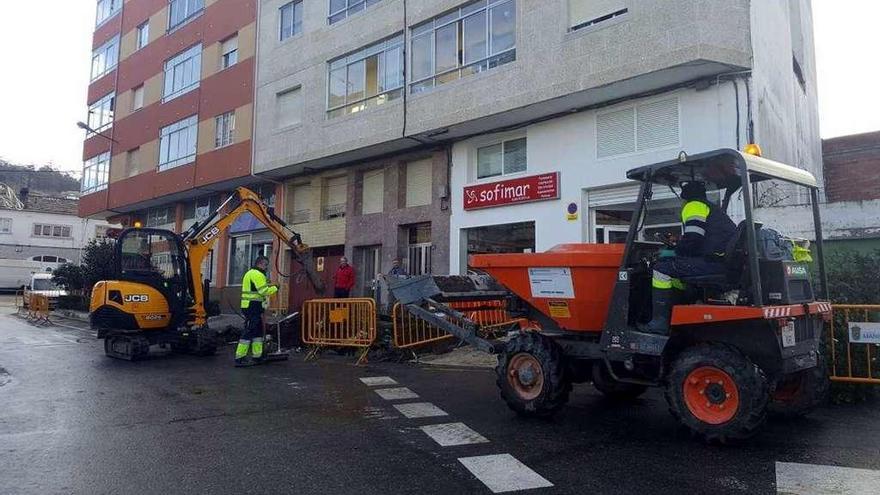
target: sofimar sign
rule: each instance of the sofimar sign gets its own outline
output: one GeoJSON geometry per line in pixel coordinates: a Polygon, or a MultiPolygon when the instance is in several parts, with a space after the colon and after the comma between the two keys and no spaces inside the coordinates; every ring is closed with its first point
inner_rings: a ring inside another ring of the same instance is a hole
{"type": "Polygon", "coordinates": [[[880,344],[880,323],[872,322],[849,322],[849,329],[850,343],[857,344],[880,344]]]}
{"type": "Polygon", "coordinates": [[[559,199],[559,172],[518,178],[508,180],[465,187],[463,196],[464,210],[469,210],[530,202],[559,199]]]}

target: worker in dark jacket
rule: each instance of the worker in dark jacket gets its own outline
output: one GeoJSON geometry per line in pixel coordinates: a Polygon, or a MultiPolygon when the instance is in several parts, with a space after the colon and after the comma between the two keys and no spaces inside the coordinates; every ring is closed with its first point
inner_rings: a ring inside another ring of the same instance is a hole
{"type": "Polygon", "coordinates": [[[268,257],[260,256],[255,261],[253,267],[245,273],[242,281],[241,298],[241,308],[245,317],[245,327],[237,346],[235,354],[235,367],[243,367],[255,364],[262,360],[263,350],[263,327],[262,318],[265,306],[269,298],[278,292],[277,285],[269,283],[266,276],[269,263],[268,257]],[[248,360],[248,352],[250,348],[253,358],[248,360]]]}
{"type": "Polygon", "coordinates": [[[653,268],[652,291],[653,307],[652,320],[641,328],[647,332],[661,334],[668,333],[675,290],[684,290],[684,285],[679,278],[719,274],[725,273],[724,262],[724,254],[729,241],[735,233],[736,225],[721,208],[708,201],[704,182],[692,181],[682,185],[681,197],[683,204],[681,215],[684,232],[675,249],[675,256],[659,260],[653,268]]]}
{"type": "Polygon", "coordinates": [[[346,257],[342,257],[340,260],[340,264],[333,277],[334,281],[334,298],[348,298],[352,289],[355,284],[355,274],[351,265],[349,265],[346,257]]]}

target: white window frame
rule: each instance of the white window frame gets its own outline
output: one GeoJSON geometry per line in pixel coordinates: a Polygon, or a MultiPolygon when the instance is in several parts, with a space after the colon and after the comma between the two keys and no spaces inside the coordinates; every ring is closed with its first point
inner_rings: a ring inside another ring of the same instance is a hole
{"type": "Polygon", "coordinates": [[[158,168],[159,172],[194,162],[197,154],[198,128],[198,115],[193,115],[162,128],[160,132],[159,159],[158,168]]]}
{"type": "Polygon", "coordinates": [[[516,37],[518,29],[518,18],[514,22],[514,46],[497,51],[493,46],[492,17],[494,10],[512,2],[514,14],[518,17],[516,0],[478,0],[464,5],[444,14],[410,28],[408,77],[409,77],[409,91],[413,94],[425,92],[445,83],[477,73],[486,71],[516,61],[516,37]],[[486,57],[468,62],[464,47],[456,46],[457,67],[437,71],[437,31],[451,25],[457,25],[456,45],[463,39],[463,25],[466,20],[482,13],[485,15],[485,31],[486,57]],[[413,43],[426,38],[430,39],[431,59],[431,75],[417,79],[413,78],[414,59],[416,52],[413,48],[413,43]],[[444,78],[456,76],[448,82],[444,78]]]}
{"type": "Polygon", "coordinates": [[[682,118],[681,97],[677,94],[668,95],[628,104],[611,107],[596,114],[596,125],[594,125],[594,142],[595,154],[597,161],[611,160],[658,151],[681,148],[682,132],[682,118]],[[677,142],[655,147],[641,147],[639,139],[639,109],[654,104],[669,100],[675,100],[677,111],[677,142]],[[633,151],[607,155],[600,155],[599,144],[599,130],[598,119],[602,116],[632,109],[633,113],[633,151]]]}
{"type": "Polygon", "coordinates": [[[196,44],[172,57],[165,62],[164,69],[163,102],[172,100],[200,87],[201,74],[202,44],[196,44]]]}
{"type": "Polygon", "coordinates": [[[143,84],[132,89],[132,112],[140,110],[144,107],[145,86],[143,84]]]}
{"type": "Polygon", "coordinates": [[[0,219],[0,235],[7,235],[12,234],[12,229],[13,219],[11,218],[4,217],[0,219]]]}
{"type": "Polygon", "coordinates": [[[98,0],[96,3],[96,21],[95,26],[97,27],[102,25],[120,12],[124,0],[98,0]]]}
{"type": "Polygon", "coordinates": [[[32,237],[44,238],[67,239],[72,238],[72,227],[69,225],[34,223],[31,231],[32,237]]]}
{"type": "Polygon", "coordinates": [[[481,143],[474,148],[474,178],[478,181],[489,181],[508,176],[524,174],[528,172],[528,137],[520,136],[507,138],[502,140],[497,140],[493,142],[481,143]],[[479,161],[479,150],[500,145],[501,145],[502,170],[500,174],[483,176],[480,176],[479,161]],[[524,141],[526,148],[526,167],[522,170],[508,172],[505,160],[505,151],[507,144],[516,141],[524,141]]]}
{"type": "MultiPolygon", "coordinates": [[[[89,106],[86,122],[92,131],[101,132],[112,127],[114,122],[115,106],[115,93],[109,93],[89,106]]],[[[89,135],[92,135],[90,131],[89,135]]]]}
{"type": "Polygon", "coordinates": [[[399,33],[391,37],[360,49],[355,52],[329,61],[327,65],[327,86],[326,101],[328,118],[332,118],[359,112],[371,107],[380,105],[396,99],[402,96],[405,84],[405,42],[403,33],[399,33]],[[367,92],[366,70],[364,68],[363,97],[349,100],[349,91],[352,86],[350,78],[353,66],[360,64],[366,65],[366,61],[373,57],[377,57],[377,72],[380,78],[377,82],[377,94],[368,97],[367,92]],[[342,105],[331,106],[331,89],[334,73],[339,74],[344,73],[346,91],[345,100],[342,105]],[[399,68],[400,70],[396,81],[391,81],[391,87],[386,77],[388,73],[387,62],[389,55],[397,52],[399,68]]]}
{"type": "Polygon", "coordinates": [[[153,228],[175,222],[174,214],[171,207],[164,206],[164,207],[154,208],[147,211],[145,217],[145,226],[153,228]]]}
{"type": "Polygon", "coordinates": [[[111,156],[109,151],[91,158],[84,162],[82,179],[81,180],[81,192],[87,194],[106,189],[109,181],[109,172],[111,156]]]}
{"type": "Polygon", "coordinates": [[[289,129],[298,126],[302,124],[303,98],[301,86],[296,86],[276,94],[276,98],[274,110],[276,112],[275,119],[275,129],[289,129]],[[295,121],[289,119],[289,114],[285,113],[285,109],[280,105],[281,99],[285,97],[299,98],[299,106],[295,121]]]}
{"type": "Polygon", "coordinates": [[[343,20],[351,16],[366,10],[374,5],[378,4],[382,0],[345,0],[346,5],[336,11],[331,11],[332,7],[332,1],[328,1],[328,10],[329,12],[327,22],[331,25],[343,20]]]}
{"type": "Polygon", "coordinates": [[[169,0],[168,21],[168,32],[174,31],[187,24],[200,15],[204,11],[205,5],[204,0],[169,0]],[[175,9],[182,5],[184,7],[185,15],[179,18],[175,24],[173,16],[175,9]]]}
{"type": "Polygon", "coordinates": [[[141,49],[145,47],[149,42],[150,30],[150,24],[148,20],[136,27],[136,51],[141,49]]]}
{"type": "Polygon", "coordinates": [[[234,137],[235,131],[235,111],[230,111],[215,117],[215,149],[221,148],[232,145],[235,141],[234,137]]]}
{"type": "Polygon", "coordinates": [[[238,34],[234,35],[221,42],[220,70],[224,70],[230,68],[238,63],[238,51],[239,47],[238,42],[238,34]]]}
{"type": "Polygon", "coordinates": [[[294,0],[280,7],[278,15],[279,21],[279,41],[283,42],[289,39],[294,38],[302,32],[303,18],[303,12],[304,6],[302,0],[294,0]],[[290,26],[285,26],[284,17],[287,12],[289,12],[290,18],[290,26]],[[289,35],[286,31],[285,27],[289,27],[289,35]],[[299,11],[299,17],[296,16],[299,11]]]}
{"type": "Polygon", "coordinates": [[[118,35],[110,39],[105,44],[94,50],[92,54],[91,77],[91,81],[97,80],[115,69],[118,66],[120,46],[118,35]]]}

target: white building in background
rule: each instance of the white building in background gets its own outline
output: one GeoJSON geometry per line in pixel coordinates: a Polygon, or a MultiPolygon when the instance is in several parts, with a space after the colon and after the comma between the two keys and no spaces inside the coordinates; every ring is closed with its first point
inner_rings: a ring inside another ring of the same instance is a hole
{"type": "Polygon", "coordinates": [[[78,199],[74,197],[59,197],[36,192],[32,192],[19,195],[21,210],[10,204],[0,204],[0,263],[6,263],[11,260],[20,261],[35,261],[43,264],[44,268],[53,268],[64,262],[80,263],[81,259],[81,250],[88,242],[97,237],[106,237],[108,229],[114,227],[106,221],[80,218],[77,214],[78,199]]]}

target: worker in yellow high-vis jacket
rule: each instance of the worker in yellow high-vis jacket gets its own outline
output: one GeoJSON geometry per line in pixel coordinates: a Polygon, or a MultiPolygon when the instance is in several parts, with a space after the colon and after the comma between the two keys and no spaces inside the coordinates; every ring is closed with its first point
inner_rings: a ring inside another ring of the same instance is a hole
{"type": "Polygon", "coordinates": [[[237,346],[235,354],[235,367],[241,367],[250,366],[261,361],[263,357],[263,341],[262,320],[263,312],[269,297],[277,293],[278,289],[277,285],[269,283],[266,275],[269,263],[268,258],[261,256],[256,259],[252,268],[246,272],[242,280],[241,297],[241,308],[246,320],[244,329],[237,346]],[[250,349],[252,355],[252,359],[247,356],[250,349]]]}

